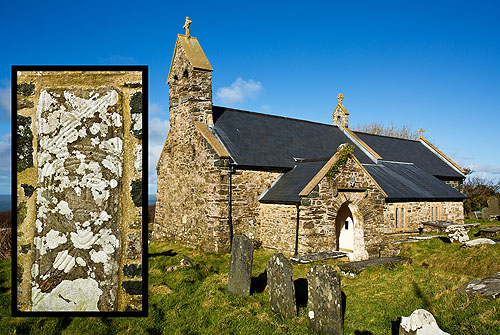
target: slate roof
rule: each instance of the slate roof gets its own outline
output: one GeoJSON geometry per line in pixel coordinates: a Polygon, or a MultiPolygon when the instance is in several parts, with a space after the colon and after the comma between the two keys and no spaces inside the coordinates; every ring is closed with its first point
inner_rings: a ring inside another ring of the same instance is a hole
{"type": "Polygon", "coordinates": [[[394,200],[418,200],[422,199],[431,200],[461,200],[467,197],[435,177],[420,169],[416,164],[410,163],[386,162],[384,161],[377,164],[362,164],[367,171],[387,194],[387,199],[394,200]]]}
{"type": "MultiPolygon", "coordinates": [[[[260,168],[273,169],[285,171],[293,168],[296,163],[295,158],[313,159],[318,158],[328,159],[334,155],[339,145],[346,142],[353,144],[338,127],[324,124],[239,110],[213,106],[213,117],[214,121],[213,132],[222,142],[236,164],[243,168],[260,168]]],[[[372,162],[357,146],[353,153],[363,164],[372,162]]]]}
{"type": "MultiPolygon", "coordinates": [[[[300,200],[299,194],[335,153],[339,145],[347,142],[353,144],[340,128],[330,125],[295,119],[233,109],[223,107],[213,106],[213,116],[214,124],[211,131],[222,143],[230,155],[235,165],[241,169],[274,170],[283,172],[270,188],[261,195],[260,202],[266,203],[295,204],[300,200]]],[[[354,133],[383,158],[376,165],[356,144],[354,154],[367,171],[387,194],[387,200],[463,200],[465,196],[440,180],[436,177],[456,178],[463,176],[420,142],[358,132],[354,133]]]]}
{"type": "Polygon", "coordinates": [[[355,131],[355,134],[382,157],[384,161],[408,162],[413,163],[418,167],[429,174],[438,177],[464,177],[458,172],[435,154],[419,141],[409,140],[385,136],[369,134],[355,131]]]}
{"type": "Polygon", "coordinates": [[[309,182],[319,171],[322,167],[326,164],[327,160],[321,160],[323,161],[305,162],[298,162],[293,169],[281,175],[277,180],[272,187],[268,189],[260,199],[260,202],[265,203],[294,204],[300,200],[299,194],[309,182]]]}

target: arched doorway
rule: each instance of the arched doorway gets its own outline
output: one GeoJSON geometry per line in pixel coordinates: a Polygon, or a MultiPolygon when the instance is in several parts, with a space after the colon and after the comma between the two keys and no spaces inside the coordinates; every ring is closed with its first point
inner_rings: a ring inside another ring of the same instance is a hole
{"type": "Polygon", "coordinates": [[[354,249],[354,221],[352,213],[349,207],[349,203],[345,202],[338,210],[335,222],[336,226],[336,242],[337,250],[346,252],[353,253],[354,249]]]}
{"type": "Polygon", "coordinates": [[[347,252],[350,260],[353,261],[368,259],[368,254],[365,247],[364,236],[364,227],[363,216],[358,208],[359,201],[349,199],[346,201],[339,207],[335,220],[336,250],[347,252]]]}

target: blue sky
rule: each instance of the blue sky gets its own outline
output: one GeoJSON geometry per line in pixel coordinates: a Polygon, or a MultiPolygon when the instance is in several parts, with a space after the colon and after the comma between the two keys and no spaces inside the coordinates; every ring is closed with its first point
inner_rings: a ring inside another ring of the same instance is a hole
{"type": "MultiPolygon", "coordinates": [[[[149,193],[156,192],[155,165],[168,131],[168,89],[166,80],[177,34],[182,33],[185,15],[192,20],[191,35],[197,37],[213,68],[213,95],[215,104],[326,123],[331,123],[331,114],[339,91],[345,95],[344,104],[350,113],[350,128],[374,121],[425,129],[425,136],[460,165],[473,168],[477,174],[495,180],[500,179],[500,37],[500,5],[496,2],[428,1],[371,1],[279,2],[263,1],[241,2],[231,1],[121,2],[24,2],[20,5],[10,1],[0,4],[0,26],[3,33],[0,60],[0,156],[10,156],[10,65],[111,64],[149,65],[150,106],[149,193]]],[[[0,160],[0,194],[10,193],[10,161],[0,160]]]]}

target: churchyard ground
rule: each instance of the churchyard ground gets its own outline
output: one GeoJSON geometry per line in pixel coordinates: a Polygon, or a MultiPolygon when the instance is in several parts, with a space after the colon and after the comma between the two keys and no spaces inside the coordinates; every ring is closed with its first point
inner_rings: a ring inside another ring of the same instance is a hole
{"type": "MultiPolygon", "coordinates": [[[[219,255],[164,242],[151,242],[149,249],[149,316],[145,318],[10,318],[11,289],[10,284],[10,260],[0,259],[0,334],[232,334],[314,334],[308,325],[307,308],[307,272],[315,263],[293,266],[298,308],[298,316],[290,320],[274,314],[270,309],[264,275],[266,264],[272,252],[261,249],[255,250],[252,274],[252,294],[248,297],[239,297],[228,294],[227,287],[230,254],[219,255]],[[167,271],[169,267],[179,264],[184,254],[194,261],[194,266],[167,271]]],[[[451,334],[500,334],[500,301],[458,294],[454,291],[473,279],[480,279],[500,271],[500,244],[466,248],[436,238],[405,245],[401,255],[411,258],[412,262],[391,268],[383,267],[370,268],[353,278],[341,275],[342,289],[346,296],[344,334],[390,334],[399,316],[409,316],[416,308],[424,308],[434,315],[441,329],[451,334]]],[[[334,260],[321,263],[331,265],[337,270],[341,260],[334,260]]],[[[494,225],[499,223],[483,221],[482,225],[494,225]]],[[[470,230],[471,237],[479,228],[470,230]]]]}

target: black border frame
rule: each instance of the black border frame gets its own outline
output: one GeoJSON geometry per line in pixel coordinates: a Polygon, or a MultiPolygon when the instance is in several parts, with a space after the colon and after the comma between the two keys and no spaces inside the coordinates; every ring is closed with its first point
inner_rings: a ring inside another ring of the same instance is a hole
{"type": "Polygon", "coordinates": [[[13,317],[148,317],[148,228],[148,126],[149,77],[148,77],[148,65],[12,65],[11,70],[11,125],[12,129],[11,144],[11,202],[12,224],[11,277],[11,311],[13,317]],[[21,311],[17,309],[17,212],[17,83],[19,71],[142,71],[142,77],[142,201],[142,311],[87,312],[67,311],[50,311],[45,312],[21,311]]]}

